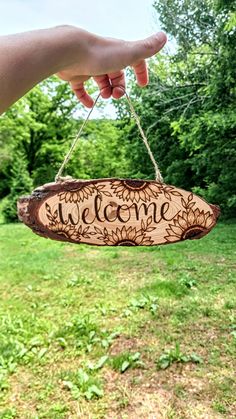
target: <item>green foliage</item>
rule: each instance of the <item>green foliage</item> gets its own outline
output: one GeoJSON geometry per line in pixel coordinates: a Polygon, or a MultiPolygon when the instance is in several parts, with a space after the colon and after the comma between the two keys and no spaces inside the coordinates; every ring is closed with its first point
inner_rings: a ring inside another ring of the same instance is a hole
{"type": "Polygon", "coordinates": [[[17,201],[20,196],[30,193],[32,190],[33,185],[27,169],[27,163],[22,152],[16,152],[14,156],[14,160],[13,165],[11,172],[12,176],[10,186],[10,192],[5,201],[2,211],[6,222],[13,222],[17,220],[17,201]]]}
{"type": "MultiPolygon", "coordinates": [[[[236,95],[235,70],[236,54],[235,45],[236,33],[234,24],[236,8],[234,1],[206,0],[156,0],[154,6],[163,25],[174,45],[170,55],[159,54],[150,67],[150,85],[141,91],[134,85],[132,89],[132,96],[156,159],[160,166],[166,182],[195,191],[209,201],[220,205],[224,216],[233,217],[236,213],[235,167],[236,161],[236,141],[235,137],[236,127],[236,95]]],[[[118,104],[119,117],[126,123],[127,154],[132,154],[131,171],[133,177],[153,178],[153,169],[136,128],[124,115],[127,110],[126,105],[118,104]]]]}
{"type": "MultiPolygon", "coordinates": [[[[0,120],[0,199],[6,197],[10,192],[10,188],[16,176],[25,179],[26,171],[30,176],[35,186],[53,181],[62,161],[82,123],[75,111],[77,100],[71,91],[69,85],[53,77],[37,86],[2,116],[0,120]],[[11,168],[15,159],[15,150],[24,156],[24,163],[19,164],[12,172],[11,168]]],[[[89,121],[83,132],[76,149],[64,173],[79,178],[95,178],[121,176],[127,176],[128,159],[125,148],[119,143],[120,137],[120,125],[114,121],[103,119],[89,121]]],[[[9,218],[6,213],[6,220],[15,220],[15,213],[9,209],[9,218]]]]}
{"type": "Polygon", "coordinates": [[[0,419],[13,419],[17,417],[17,414],[15,409],[5,409],[4,411],[0,412],[0,419]]]}
{"type": "Polygon", "coordinates": [[[66,169],[67,173],[75,177],[87,179],[89,178],[114,177],[124,177],[128,176],[128,158],[125,153],[125,149],[122,144],[120,144],[119,126],[115,121],[102,119],[100,120],[92,120],[88,122],[80,139],[79,139],[77,147],[66,169]]]}
{"type": "MultiPolygon", "coordinates": [[[[201,413],[212,418],[218,405],[224,406],[227,416],[234,415],[235,381],[233,362],[236,352],[235,281],[235,257],[236,225],[232,222],[227,224],[219,223],[213,231],[201,240],[150,248],[116,248],[79,246],[47,240],[35,235],[21,224],[10,224],[0,225],[0,292],[2,297],[0,308],[0,416],[24,418],[28,411],[32,417],[60,419],[78,414],[77,406],[82,417],[107,417],[111,411],[113,416],[124,416],[133,410],[138,418],[140,413],[134,393],[149,401],[156,396],[156,382],[161,380],[162,386],[167,392],[164,403],[175,394],[176,401],[182,405],[176,411],[176,415],[189,417],[201,387],[201,413]],[[171,368],[158,371],[156,362],[160,356],[170,352],[164,348],[173,351],[175,358],[171,368]],[[154,316],[150,309],[152,303],[159,304],[154,316]],[[183,401],[183,390],[188,399],[191,411],[183,401]],[[67,285],[73,277],[79,282],[76,286],[67,285]],[[175,392],[178,383],[182,385],[182,394],[175,392]],[[193,357],[194,353],[202,356],[204,363],[193,357]],[[179,352],[175,348],[175,341],[181,342],[179,352]],[[124,309],[132,311],[132,315],[124,316],[124,309]],[[192,357],[188,363],[184,362],[182,356],[192,357]]],[[[148,402],[145,412],[145,417],[151,414],[148,402]]],[[[165,404],[162,411],[164,415],[169,407],[165,404]]]]}
{"type": "Polygon", "coordinates": [[[76,373],[71,373],[69,372],[64,375],[63,380],[63,384],[64,388],[70,391],[74,399],[79,399],[80,397],[84,397],[88,400],[101,397],[103,396],[103,392],[100,380],[93,376],[88,374],[84,369],[80,368],[76,373]]]}
{"type": "Polygon", "coordinates": [[[111,357],[109,362],[112,368],[117,371],[123,373],[130,368],[139,368],[144,366],[143,362],[140,359],[141,354],[138,352],[133,353],[133,354],[129,352],[125,352],[111,357]]]}
{"type": "Polygon", "coordinates": [[[181,352],[179,343],[176,343],[175,348],[167,351],[165,352],[161,355],[160,356],[156,362],[157,368],[160,369],[165,369],[171,366],[172,364],[177,363],[185,363],[189,362],[196,363],[201,363],[203,362],[202,358],[198,355],[194,353],[190,354],[192,355],[187,355],[181,352]]]}
{"type": "MultiPolygon", "coordinates": [[[[220,205],[224,217],[234,217],[236,213],[236,180],[235,176],[236,154],[236,92],[235,73],[236,51],[235,46],[236,34],[235,25],[236,7],[234,1],[218,0],[155,0],[154,7],[163,26],[172,42],[171,53],[162,53],[150,63],[150,85],[141,91],[130,75],[131,96],[156,159],[164,176],[165,182],[196,192],[212,203],[220,205]]],[[[30,176],[34,187],[53,180],[68,149],[79,128],[83,118],[82,110],[68,84],[60,81],[56,77],[52,77],[36,87],[2,116],[0,122],[0,200],[9,195],[16,176],[23,178],[26,185],[26,177],[30,176]],[[24,155],[25,164],[19,165],[18,170],[11,170],[15,157],[15,149],[24,155]],[[80,111],[80,120],[76,109],[77,105],[80,111]]],[[[64,173],[78,178],[127,177],[152,179],[154,175],[153,167],[136,126],[130,116],[127,101],[114,101],[120,121],[104,119],[91,120],[85,128],[72,157],[64,173]]],[[[6,220],[15,220],[15,202],[12,197],[6,201],[6,220]]]]}
{"type": "Polygon", "coordinates": [[[61,328],[55,332],[55,337],[61,347],[66,347],[68,342],[74,342],[74,344],[78,353],[85,352],[91,352],[95,347],[99,347],[105,349],[109,348],[113,341],[119,334],[115,331],[111,332],[106,329],[102,329],[98,327],[97,323],[91,317],[87,315],[88,316],[75,316],[71,321],[66,324],[61,328]]]}
{"type": "Polygon", "coordinates": [[[157,313],[158,307],[158,301],[157,297],[149,294],[144,295],[144,294],[137,298],[133,298],[130,302],[128,306],[124,311],[123,315],[126,317],[136,313],[139,310],[145,310],[150,311],[153,315],[157,313]]]}

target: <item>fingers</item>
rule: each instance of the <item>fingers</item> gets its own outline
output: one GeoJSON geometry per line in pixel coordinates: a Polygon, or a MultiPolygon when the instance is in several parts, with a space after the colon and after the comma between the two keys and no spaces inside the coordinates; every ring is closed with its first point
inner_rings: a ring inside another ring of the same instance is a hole
{"type": "Polygon", "coordinates": [[[112,88],[112,94],[113,98],[117,99],[121,98],[124,94],[125,90],[125,78],[124,71],[119,71],[117,72],[108,74],[112,88]]]}
{"type": "Polygon", "coordinates": [[[117,99],[118,99],[123,96],[125,88],[125,76],[123,71],[118,71],[118,72],[107,74],[109,75],[95,76],[94,79],[97,83],[101,93],[102,98],[108,98],[112,96],[117,99]]]}
{"type": "Polygon", "coordinates": [[[143,60],[138,63],[134,65],[133,66],[134,71],[136,76],[137,82],[139,86],[146,86],[148,83],[148,73],[147,64],[145,60],[143,60]]]}
{"type": "Polygon", "coordinates": [[[100,90],[101,96],[104,98],[108,98],[111,96],[112,92],[112,87],[108,76],[106,75],[100,75],[102,76],[98,76],[94,77],[94,79],[98,85],[98,86],[100,90]]]}
{"type": "Polygon", "coordinates": [[[85,106],[89,108],[92,108],[94,102],[92,98],[86,91],[83,83],[81,83],[75,87],[74,87],[72,83],[71,84],[72,90],[73,90],[76,96],[81,103],[85,106]]]}
{"type": "MultiPolygon", "coordinates": [[[[102,97],[107,99],[112,96],[116,99],[118,99],[124,95],[125,89],[125,76],[123,71],[119,71],[117,72],[108,74],[108,75],[95,76],[94,79],[98,85],[102,97]]],[[[91,108],[94,102],[91,96],[86,92],[85,87],[83,82],[79,83],[71,83],[72,88],[80,102],[87,107],[91,108]]]]}
{"type": "MultiPolygon", "coordinates": [[[[123,70],[119,70],[128,66],[132,66],[136,75],[137,82],[139,86],[146,86],[148,83],[148,74],[147,65],[145,59],[154,55],[162,49],[167,40],[166,34],[162,32],[159,32],[143,40],[131,42],[126,42],[122,41],[122,46],[116,41],[113,46],[109,56],[107,58],[108,62],[112,54],[112,64],[110,67],[110,73],[97,76],[95,76],[94,79],[98,85],[102,98],[108,98],[112,96],[113,98],[118,99],[124,95],[125,89],[125,76],[123,70]],[[117,67],[119,71],[115,71],[117,67]]],[[[84,81],[90,77],[88,76],[84,76],[85,78],[78,83],[71,83],[72,88],[80,102],[87,107],[91,108],[93,105],[93,99],[89,96],[84,87],[84,81]]]]}

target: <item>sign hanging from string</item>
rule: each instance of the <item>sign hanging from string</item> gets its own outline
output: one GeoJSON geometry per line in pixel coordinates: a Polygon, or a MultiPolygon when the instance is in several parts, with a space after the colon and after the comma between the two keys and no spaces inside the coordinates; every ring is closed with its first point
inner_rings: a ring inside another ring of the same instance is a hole
{"type": "Polygon", "coordinates": [[[83,243],[97,245],[130,246],[146,246],[172,243],[190,239],[198,239],[208,234],[215,225],[220,212],[219,207],[208,203],[197,195],[179,188],[165,184],[142,127],[129,95],[125,92],[130,109],[155,170],[155,180],[127,179],[114,178],[89,180],[79,180],[61,176],[74,150],[84,128],[100,96],[98,95],[92,108],[89,112],[62,163],[53,183],[49,183],[35,189],[30,196],[20,198],[18,202],[18,217],[37,234],[47,238],[75,243],[83,243]]]}

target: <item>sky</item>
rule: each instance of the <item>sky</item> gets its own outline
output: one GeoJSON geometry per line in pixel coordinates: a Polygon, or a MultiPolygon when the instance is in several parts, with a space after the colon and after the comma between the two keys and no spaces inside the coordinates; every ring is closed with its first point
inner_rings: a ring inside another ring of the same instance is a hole
{"type": "MultiPolygon", "coordinates": [[[[130,40],[142,39],[161,29],[157,16],[152,6],[154,0],[0,0],[0,35],[3,35],[41,28],[45,28],[61,24],[71,24],[82,27],[87,30],[103,36],[113,37],[130,40]]],[[[106,116],[114,116],[114,110],[109,102],[103,111],[106,116]]]]}
{"type": "Polygon", "coordinates": [[[24,31],[39,28],[44,28],[60,24],[74,24],[101,35],[121,38],[129,40],[142,38],[151,34],[156,30],[160,29],[155,13],[152,7],[153,0],[50,0],[0,0],[0,35],[24,31]]]}

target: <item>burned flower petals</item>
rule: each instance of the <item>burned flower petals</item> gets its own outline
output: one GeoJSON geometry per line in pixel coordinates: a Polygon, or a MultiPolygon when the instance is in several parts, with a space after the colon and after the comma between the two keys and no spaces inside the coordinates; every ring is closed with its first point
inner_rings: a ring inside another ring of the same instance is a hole
{"type": "Polygon", "coordinates": [[[82,202],[87,199],[88,199],[89,196],[93,196],[92,195],[96,189],[95,186],[87,185],[83,186],[82,186],[74,190],[70,190],[59,193],[59,197],[60,201],[64,201],[67,203],[75,203],[82,202]]]}
{"type": "Polygon", "coordinates": [[[200,211],[199,208],[194,210],[191,208],[190,210],[184,211],[173,220],[173,224],[169,224],[169,228],[165,231],[169,234],[165,238],[168,242],[172,242],[189,239],[199,238],[203,236],[209,232],[209,229],[214,222],[214,218],[212,213],[208,212],[200,211]]]}
{"type": "Polygon", "coordinates": [[[130,246],[147,245],[151,245],[153,242],[150,237],[147,237],[143,230],[138,230],[134,227],[133,229],[131,226],[127,229],[124,225],[121,229],[118,228],[114,231],[109,234],[105,235],[104,240],[105,244],[109,245],[118,246],[130,246]]]}
{"type": "Polygon", "coordinates": [[[111,187],[117,197],[126,201],[130,201],[139,203],[140,201],[147,202],[151,200],[151,198],[158,198],[162,191],[162,186],[159,184],[150,183],[145,181],[133,180],[134,181],[124,180],[116,180],[111,182],[111,187]]]}
{"type": "Polygon", "coordinates": [[[70,239],[72,239],[74,238],[76,233],[75,228],[75,227],[70,225],[66,225],[60,222],[54,222],[54,223],[50,225],[50,229],[52,232],[70,239]]]}

